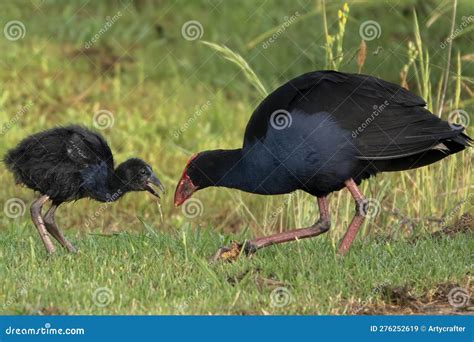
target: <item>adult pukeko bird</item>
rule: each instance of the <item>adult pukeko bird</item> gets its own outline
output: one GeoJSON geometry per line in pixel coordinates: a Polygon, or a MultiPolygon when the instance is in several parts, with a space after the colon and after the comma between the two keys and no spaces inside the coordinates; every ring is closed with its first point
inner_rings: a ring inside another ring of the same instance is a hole
{"type": "MultiPolygon", "coordinates": [[[[463,133],[463,128],[440,119],[425,108],[425,101],[402,87],[371,76],[330,71],[317,71],[304,74],[284,84],[264,99],[256,109],[251,117],[246,129],[242,148],[231,150],[216,150],[200,152],[190,159],[177,186],[175,194],[175,205],[180,205],[196,191],[212,186],[233,188],[256,194],[268,195],[289,193],[296,190],[302,190],[316,197],[320,212],[320,218],[313,226],[255,239],[247,242],[243,248],[247,253],[269,245],[316,236],[330,229],[327,195],[346,187],[356,202],[355,215],[339,246],[339,252],[343,254],[348,251],[363,221],[367,202],[358,187],[361,181],[380,172],[408,170],[431,164],[472,144],[472,140],[463,133]]],[[[217,255],[229,252],[227,248],[221,248],[217,255]]]]}
{"type": "Polygon", "coordinates": [[[53,253],[55,248],[48,234],[52,235],[59,243],[71,252],[76,252],[75,248],[62,234],[55,222],[55,213],[58,206],[62,203],[88,197],[101,202],[110,202],[115,201],[126,193],[132,191],[148,191],[159,198],[159,194],[150,186],[156,185],[163,191],[163,187],[149,165],[140,159],[134,158],[127,160],[114,169],[113,155],[105,139],[100,135],[80,126],[71,126],[51,129],[29,136],[6,154],[4,160],[8,168],[14,175],[16,182],[36,191],[41,195],[33,203],[30,210],[32,219],[38,231],[48,253],[53,253]],[[43,204],[48,200],[52,200],[52,205],[45,215],[41,213],[43,204]]]}

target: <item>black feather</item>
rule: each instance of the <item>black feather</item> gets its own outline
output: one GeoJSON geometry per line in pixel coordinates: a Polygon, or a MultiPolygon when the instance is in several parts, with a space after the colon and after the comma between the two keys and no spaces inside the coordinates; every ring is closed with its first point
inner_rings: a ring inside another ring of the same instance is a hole
{"type": "Polygon", "coordinates": [[[146,163],[139,159],[131,159],[124,162],[115,170],[112,152],[104,138],[99,134],[79,126],[69,126],[50,129],[34,134],[21,141],[16,147],[7,152],[4,161],[8,168],[14,175],[16,182],[24,185],[40,193],[48,196],[55,204],[87,197],[104,202],[115,200],[128,191],[139,191],[146,190],[146,180],[152,174],[151,169],[146,163]]]}
{"type": "Polygon", "coordinates": [[[328,71],[317,71],[302,75],[284,84],[265,98],[252,114],[245,131],[242,149],[201,152],[190,164],[188,174],[199,189],[209,186],[226,186],[254,193],[269,194],[287,193],[299,189],[318,196],[338,190],[344,186],[344,181],[352,177],[357,183],[379,172],[405,170],[427,165],[460,151],[472,144],[472,140],[463,133],[463,128],[452,125],[429,112],[425,107],[425,101],[402,87],[371,76],[328,71]],[[282,129],[275,128],[275,115],[287,115],[287,126],[282,129]]]}

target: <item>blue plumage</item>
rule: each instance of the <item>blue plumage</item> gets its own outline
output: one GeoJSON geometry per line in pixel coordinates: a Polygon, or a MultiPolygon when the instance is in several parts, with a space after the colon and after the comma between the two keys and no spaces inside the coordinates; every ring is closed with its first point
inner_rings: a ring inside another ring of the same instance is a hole
{"type": "MultiPolygon", "coordinates": [[[[330,71],[317,71],[302,75],[285,83],[265,98],[254,111],[246,127],[242,148],[231,150],[215,150],[199,152],[190,159],[177,186],[175,194],[175,205],[182,205],[194,192],[213,186],[233,188],[252,193],[269,195],[290,193],[298,189],[316,196],[321,215],[319,219],[313,226],[254,239],[240,246],[248,253],[269,245],[315,236],[326,232],[330,225],[327,195],[346,187],[354,198],[357,210],[338,249],[340,253],[346,253],[363,221],[367,203],[358,186],[361,181],[380,172],[406,170],[428,165],[460,151],[471,145],[473,141],[463,133],[463,129],[440,119],[425,108],[425,101],[411,92],[396,85],[371,76],[330,71]]],[[[239,255],[241,251],[223,248],[215,256],[239,255]]]]}
{"type": "Polygon", "coordinates": [[[108,168],[107,164],[103,161],[98,164],[94,164],[87,167],[80,171],[82,181],[80,185],[83,190],[89,197],[97,199],[103,202],[109,202],[113,198],[109,188],[109,175],[108,168]]]}

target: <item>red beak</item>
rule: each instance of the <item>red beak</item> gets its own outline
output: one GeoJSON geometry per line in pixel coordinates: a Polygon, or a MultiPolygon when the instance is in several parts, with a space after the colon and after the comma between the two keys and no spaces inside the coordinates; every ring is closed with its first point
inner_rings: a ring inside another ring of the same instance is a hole
{"type": "Polygon", "coordinates": [[[179,206],[183,203],[189,198],[191,197],[198,187],[194,185],[188,175],[185,173],[182,177],[178,184],[175,192],[174,201],[175,206],[179,206]]]}
{"type": "Polygon", "coordinates": [[[197,155],[196,154],[191,157],[187,163],[180,180],[176,188],[174,199],[175,206],[179,206],[184,203],[187,199],[191,197],[194,192],[198,189],[198,186],[194,185],[192,181],[188,175],[187,176],[187,171],[188,167],[191,162],[197,155]]]}

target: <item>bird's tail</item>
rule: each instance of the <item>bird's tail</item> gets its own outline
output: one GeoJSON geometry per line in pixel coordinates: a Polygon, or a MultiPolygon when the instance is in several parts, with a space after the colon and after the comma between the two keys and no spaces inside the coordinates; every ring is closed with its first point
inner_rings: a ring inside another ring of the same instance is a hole
{"type": "Polygon", "coordinates": [[[453,139],[452,140],[466,147],[472,147],[474,144],[474,140],[464,133],[461,133],[461,134],[453,139]]]}
{"type": "Polygon", "coordinates": [[[12,169],[11,168],[14,163],[13,157],[11,152],[12,152],[11,150],[7,151],[7,152],[3,158],[3,162],[7,167],[8,169],[12,169]]]}
{"type": "Polygon", "coordinates": [[[421,152],[417,154],[405,157],[390,160],[372,161],[377,170],[391,171],[399,171],[416,168],[428,165],[440,160],[448,156],[462,151],[468,147],[472,147],[474,142],[470,137],[460,131],[457,136],[447,139],[440,140],[438,145],[427,151],[421,152]]]}
{"type": "Polygon", "coordinates": [[[460,134],[452,138],[441,141],[441,144],[445,146],[447,148],[443,152],[447,154],[448,155],[452,154],[457,153],[463,150],[467,147],[472,147],[474,141],[467,135],[463,133],[460,133],[460,134]]]}
{"type": "Polygon", "coordinates": [[[9,171],[14,173],[15,169],[15,167],[18,157],[18,152],[16,149],[12,149],[8,151],[7,152],[3,158],[3,162],[6,166],[9,171]]]}

